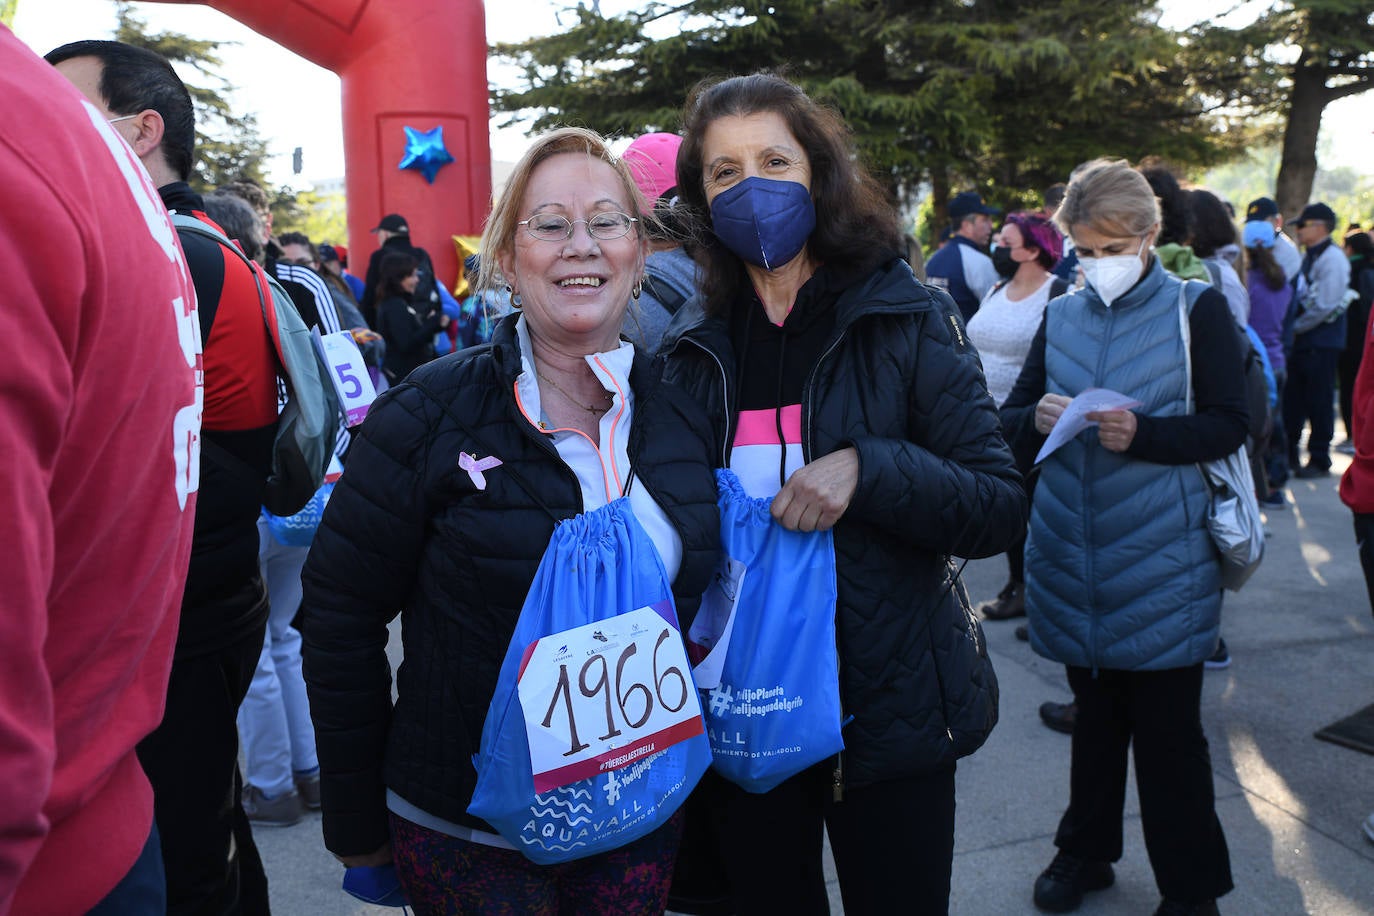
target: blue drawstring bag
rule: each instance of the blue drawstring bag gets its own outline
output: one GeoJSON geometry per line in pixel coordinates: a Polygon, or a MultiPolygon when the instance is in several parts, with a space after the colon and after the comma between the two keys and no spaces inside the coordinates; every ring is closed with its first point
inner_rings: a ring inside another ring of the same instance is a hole
{"type": "Polygon", "coordinates": [[[265,507],[261,509],[261,513],[266,522],[270,534],[281,545],[291,547],[310,547],[321,520],[323,513],[334,487],[334,482],[327,482],[321,486],[300,511],[290,516],[278,516],[268,511],[265,507]]]}
{"type": "Polygon", "coordinates": [[[805,533],[785,529],[770,516],[771,499],[750,497],[732,470],[717,470],[723,560],[689,634],[689,651],[698,663],[694,670],[703,701],[714,766],[721,776],[752,793],[764,793],[810,766],[844,750],[835,629],[836,583],[833,537],[830,531],[805,533]]]}
{"type": "Polygon", "coordinates": [[[656,830],[676,812],[711,763],[711,753],[663,565],[655,547],[630,510],[627,497],[558,524],[538,568],[505,657],[474,762],[479,776],[468,812],[492,825],[508,842],[537,864],[556,864],[619,848],[656,830]]]}

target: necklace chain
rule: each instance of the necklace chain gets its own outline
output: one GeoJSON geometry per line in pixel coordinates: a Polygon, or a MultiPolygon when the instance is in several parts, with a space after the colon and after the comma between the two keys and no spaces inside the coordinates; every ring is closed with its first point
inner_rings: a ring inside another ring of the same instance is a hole
{"type": "MultiPolygon", "coordinates": [[[[588,406],[573,397],[557,383],[536,368],[536,373],[540,379],[548,383],[574,405],[590,413],[595,414],[603,412],[609,408],[609,404],[601,406],[588,406]]],[[[603,397],[607,400],[611,399],[611,393],[603,390],[603,397]]]]}

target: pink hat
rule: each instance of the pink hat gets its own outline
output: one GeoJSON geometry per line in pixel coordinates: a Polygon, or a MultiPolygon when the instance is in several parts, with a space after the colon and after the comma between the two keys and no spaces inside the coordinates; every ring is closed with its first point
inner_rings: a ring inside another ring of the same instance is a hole
{"type": "Polygon", "coordinates": [[[629,146],[622,157],[629,167],[636,184],[645,198],[645,213],[649,212],[655,203],[664,193],[677,187],[675,164],[682,138],[676,134],[664,133],[652,133],[638,137],[629,146]]]}

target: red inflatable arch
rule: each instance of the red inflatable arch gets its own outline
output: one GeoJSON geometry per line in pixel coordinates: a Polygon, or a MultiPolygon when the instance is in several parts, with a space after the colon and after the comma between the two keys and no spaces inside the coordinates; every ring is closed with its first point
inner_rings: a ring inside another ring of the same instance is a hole
{"type": "MultiPolygon", "coordinates": [[[[207,0],[208,4],[303,57],[338,74],[342,81],[343,120],[350,241],[354,247],[353,265],[357,270],[377,243],[368,233],[384,213],[399,212],[408,219],[414,241],[431,252],[438,274],[450,282],[457,274],[457,258],[450,236],[478,234],[489,207],[491,178],[484,10],[481,0],[207,0]],[[432,185],[417,170],[398,170],[405,151],[404,125],[427,131],[442,125],[445,146],[456,161],[440,169],[432,185]]],[[[197,0],[161,0],[182,3],[197,0]]]]}

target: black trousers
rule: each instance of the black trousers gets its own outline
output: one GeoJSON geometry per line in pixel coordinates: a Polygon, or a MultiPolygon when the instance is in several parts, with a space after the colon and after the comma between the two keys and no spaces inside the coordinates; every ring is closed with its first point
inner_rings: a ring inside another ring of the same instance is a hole
{"type": "Polygon", "coordinates": [[[242,783],[238,763],[237,711],[247,691],[262,650],[266,621],[249,635],[214,652],[174,660],[164,718],[158,728],[138,745],[138,755],[154,789],[155,811],[167,881],[168,916],[266,916],[269,912],[266,876],[240,798],[242,783]]]}
{"type": "MultiPolygon", "coordinates": [[[[1353,394],[1354,384],[1361,364],[1363,353],[1363,333],[1359,343],[1353,346],[1348,345],[1346,349],[1340,352],[1337,362],[1337,377],[1339,389],[1339,398],[1340,411],[1346,433],[1346,438],[1353,441],[1352,425],[1353,411],[1353,394]]],[[[1347,314],[1347,321],[1353,320],[1353,315],[1347,314]]]]}
{"type": "Polygon", "coordinates": [[[1334,432],[1335,410],[1333,399],[1337,358],[1341,351],[1335,348],[1313,348],[1294,351],[1289,357],[1287,368],[1288,375],[1283,397],[1283,409],[1290,463],[1299,462],[1299,440],[1304,424],[1309,423],[1311,427],[1308,440],[1308,463],[1319,468],[1329,468],[1331,464],[1329,449],[1334,432]]]}
{"type": "Polygon", "coordinates": [[[1364,575],[1371,607],[1374,612],[1374,514],[1363,514],[1355,513],[1354,518],[1354,526],[1360,561],[1364,575]]]}
{"type": "Polygon", "coordinates": [[[823,872],[823,826],[828,830],[846,916],[887,916],[894,913],[937,916],[947,913],[953,852],[955,811],[955,767],[845,791],[842,802],[834,802],[831,762],[809,768],[766,794],[750,794],[726,782],[714,810],[721,851],[739,916],[829,914],[828,899],[823,872]]]}
{"type": "Polygon", "coordinates": [[[1128,747],[1133,744],[1145,844],[1161,895],[1182,902],[1207,902],[1233,889],[1227,844],[1216,812],[1209,752],[1200,717],[1203,664],[1188,667],[1158,671],[1098,670],[1096,677],[1088,668],[1066,668],[1078,709],[1072,740],[1070,803],[1060,823],[1055,842],[1061,850],[1084,859],[1113,862],[1121,858],[1128,747]]]}

